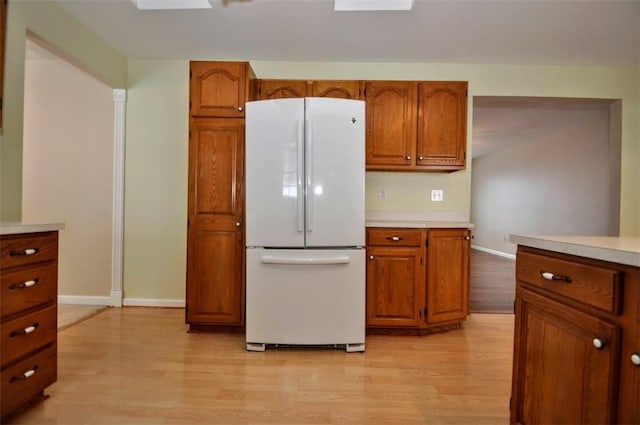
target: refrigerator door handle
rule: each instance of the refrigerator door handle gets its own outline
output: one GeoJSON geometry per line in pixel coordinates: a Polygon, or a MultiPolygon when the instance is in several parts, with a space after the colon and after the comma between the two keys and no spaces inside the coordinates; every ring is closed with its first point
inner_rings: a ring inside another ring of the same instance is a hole
{"type": "Polygon", "coordinates": [[[322,258],[310,256],[306,257],[300,257],[296,258],[280,256],[267,255],[260,258],[261,263],[268,264],[293,265],[327,265],[346,264],[350,263],[350,258],[347,256],[326,257],[322,258]]]}
{"type": "Polygon", "coordinates": [[[304,156],[304,121],[300,120],[298,123],[298,130],[296,143],[297,153],[296,151],[297,159],[297,188],[296,197],[297,219],[297,232],[304,232],[304,156]]]}
{"type": "Polygon", "coordinates": [[[305,152],[306,158],[305,164],[306,168],[306,228],[307,232],[311,232],[313,229],[313,201],[314,197],[313,186],[313,137],[311,120],[305,120],[306,148],[305,152]]]}

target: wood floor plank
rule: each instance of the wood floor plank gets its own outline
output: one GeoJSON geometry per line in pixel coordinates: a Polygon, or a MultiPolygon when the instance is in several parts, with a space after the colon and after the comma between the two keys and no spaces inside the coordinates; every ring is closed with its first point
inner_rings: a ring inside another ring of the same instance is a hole
{"type": "Polygon", "coordinates": [[[59,332],[59,381],[46,391],[51,397],[15,419],[14,424],[343,424],[489,424],[508,423],[513,333],[513,314],[473,314],[461,329],[422,336],[368,335],[366,353],[348,353],[338,349],[268,349],[265,353],[246,352],[243,334],[205,333],[187,333],[182,309],[124,307],[111,309],[59,332]]]}

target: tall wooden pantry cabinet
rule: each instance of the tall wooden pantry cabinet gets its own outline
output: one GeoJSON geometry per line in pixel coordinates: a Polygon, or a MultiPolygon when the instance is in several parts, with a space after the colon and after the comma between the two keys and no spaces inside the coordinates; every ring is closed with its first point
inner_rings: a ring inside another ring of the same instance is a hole
{"type": "Polygon", "coordinates": [[[245,103],[252,98],[254,76],[248,62],[207,62],[191,61],[190,66],[190,96],[188,198],[187,263],[186,290],[186,323],[192,326],[242,326],[244,322],[244,240],[243,233],[244,211],[244,111],[245,103]]]}

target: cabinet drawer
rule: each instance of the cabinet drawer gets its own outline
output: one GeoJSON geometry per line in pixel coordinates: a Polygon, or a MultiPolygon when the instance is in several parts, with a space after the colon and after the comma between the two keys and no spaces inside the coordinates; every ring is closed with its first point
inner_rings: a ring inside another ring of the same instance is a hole
{"type": "Polygon", "coordinates": [[[614,313],[619,314],[621,309],[621,279],[620,272],[611,269],[524,252],[519,252],[516,264],[516,277],[518,281],[525,282],[529,284],[597,308],[614,313]]]}
{"type": "Polygon", "coordinates": [[[40,393],[47,387],[55,382],[57,378],[57,347],[54,345],[4,370],[0,373],[1,385],[1,414],[4,416],[29,401],[40,393]]]}
{"type": "Polygon", "coordinates": [[[379,228],[381,229],[367,229],[367,246],[411,246],[418,247],[423,245],[424,241],[424,235],[422,230],[410,229],[379,228]]]}
{"type": "Polygon", "coordinates": [[[42,304],[55,301],[57,297],[57,263],[43,265],[37,266],[26,269],[21,269],[7,273],[3,272],[0,276],[0,306],[2,318],[26,309],[42,304]]]}
{"type": "Polygon", "coordinates": [[[57,259],[58,237],[57,232],[51,232],[29,235],[12,235],[0,237],[0,263],[3,269],[11,267],[30,264],[57,259]]]}
{"type": "Polygon", "coordinates": [[[57,308],[55,304],[51,306],[0,324],[0,354],[4,365],[56,340],[57,330],[57,308]]]}

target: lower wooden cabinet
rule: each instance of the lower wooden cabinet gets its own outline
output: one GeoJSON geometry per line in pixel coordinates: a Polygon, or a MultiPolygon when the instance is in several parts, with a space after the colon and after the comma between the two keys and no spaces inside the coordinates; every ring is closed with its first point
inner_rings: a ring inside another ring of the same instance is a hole
{"type": "Polygon", "coordinates": [[[527,425],[544,424],[581,424],[640,423],[640,340],[639,335],[640,269],[633,267],[519,246],[516,261],[516,311],[511,405],[511,423],[527,425]]]}
{"type": "Polygon", "coordinates": [[[57,381],[57,286],[58,264],[58,231],[53,231],[32,233],[0,235],[0,422],[5,423],[5,419],[12,417],[25,408],[45,398],[44,390],[57,381]]]}
{"type": "Polygon", "coordinates": [[[465,320],[468,313],[469,229],[432,229],[368,228],[367,233],[367,328],[385,328],[426,329],[442,325],[457,324],[465,320]]]}

